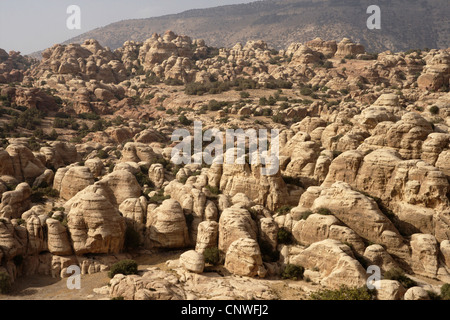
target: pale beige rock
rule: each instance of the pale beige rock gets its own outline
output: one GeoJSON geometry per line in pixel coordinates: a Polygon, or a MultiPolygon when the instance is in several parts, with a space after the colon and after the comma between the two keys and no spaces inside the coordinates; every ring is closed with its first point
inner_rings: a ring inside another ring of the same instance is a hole
{"type": "Polygon", "coordinates": [[[377,244],[374,244],[367,247],[364,252],[363,256],[369,261],[371,265],[375,265],[379,267],[384,272],[399,267],[395,261],[389,254],[382,246],[377,244]]]}
{"type": "Polygon", "coordinates": [[[101,176],[103,172],[104,168],[104,165],[101,159],[95,158],[91,159],[89,159],[85,161],[85,166],[88,167],[94,178],[97,178],[101,176]]]}
{"type": "Polygon", "coordinates": [[[134,175],[127,171],[123,170],[118,170],[120,171],[115,171],[109,174],[99,181],[99,184],[110,190],[114,195],[115,200],[114,204],[120,205],[124,200],[131,198],[139,198],[142,192],[141,187],[138,183],[134,175]]]}
{"type": "Polygon", "coordinates": [[[180,265],[186,269],[188,271],[190,271],[196,273],[202,273],[204,269],[205,264],[205,260],[203,254],[198,252],[194,250],[189,250],[191,251],[184,252],[180,257],[180,265]]]}
{"type": "Polygon", "coordinates": [[[443,257],[444,262],[448,269],[449,268],[450,270],[450,242],[449,240],[445,240],[441,242],[440,247],[440,251],[443,257]]]}
{"type": "Polygon", "coordinates": [[[46,220],[46,223],[48,227],[48,248],[51,253],[57,255],[64,256],[73,254],[73,251],[70,242],[66,227],[63,226],[60,221],[51,218],[46,220]]]}
{"type": "Polygon", "coordinates": [[[38,187],[43,185],[50,186],[53,184],[54,174],[54,173],[52,170],[48,169],[46,169],[43,174],[42,174],[38,177],[36,179],[33,184],[33,187],[38,187]]]}
{"type": "Polygon", "coordinates": [[[15,229],[13,225],[9,219],[0,219],[0,252],[6,260],[10,260],[15,256],[22,253],[22,245],[18,240],[15,234],[15,229]]]}
{"type": "Polygon", "coordinates": [[[231,243],[226,253],[225,264],[225,268],[232,273],[238,275],[252,277],[256,276],[263,277],[265,276],[266,272],[262,262],[261,253],[258,244],[255,240],[247,238],[240,238],[231,243]]]}
{"type": "Polygon", "coordinates": [[[26,147],[22,145],[16,144],[11,144],[5,149],[10,156],[11,161],[14,172],[13,176],[20,181],[31,181],[42,174],[46,169],[42,163],[35,157],[31,150],[26,147]]]}
{"type": "Polygon", "coordinates": [[[373,242],[385,245],[389,252],[405,258],[409,257],[409,251],[407,246],[403,239],[391,221],[384,216],[379,209],[375,201],[358,192],[351,189],[349,184],[341,182],[337,182],[331,186],[331,188],[322,190],[320,197],[315,200],[311,209],[327,208],[340,220],[353,230],[360,236],[373,242]]]}
{"type": "Polygon", "coordinates": [[[147,214],[147,202],[146,198],[142,196],[143,197],[137,198],[131,198],[127,199],[120,204],[119,209],[123,216],[126,220],[127,224],[135,229],[139,233],[141,237],[141,242],[144,238],[145,225],[147,214]]]}
{"type": "Polygon", "coordinates": [[[198,225],[198,229],[196,245],[195,250],[199,252],[199,253],[203,253],[205,249],[209,248],[218,247],[218,234],[219,224],[214,221],[203,221],[198,225]]]}
{"type": "Polygon", "coordinates": [[[164,182],[165,178],[164,168],[162,164],[156,163],[158,164],[152,164],[150,168],[149,169],[149,177],[150,179],[154,184],[156,188],[161,188],[164,182]]]}
{"type": "Polygon", "coordinates": [[[416,287],[412,287],[407,290],[404,296],[404,300],[430,300],[428,293],[426,290],[418,286],[414,286],[416,287]]]}
{"type": "Polygon", "coordinates": [[[68,225],[75,253],[78,255],[89,253],[119,253],[123,246],[126,226],[125,219],[121,216],[119,211],[103,196],[93,192],[83,194],[79,199],[72,204],[68,217],[68,225]]]}
{"type": "Polygon", "coordinates": [[[94,183],[94,177],[90,171],[87,167],[78,167],[64,168],[58,169],[54,181],[54,189],[59,190],[60,197],[65,200],[69,200],[77,194],[88,186],[94,183]]]}
{"type": "Polygon", "coordinates": [[[30,207],[30,198],[32,191],[27,183],[22,183],[17,186],[14,191],[3,192],[0,205],[0,217],[9,218],[9,219],[18,218],[30,207]]]}
{"type": "Polygon", "coordinates": [[[161,206],[147,213],[147,220],[146,224],[147,228],[146,233],[146,243],[147,247],[178,248],[185,247],[190,244],[189,236],[185,218],[181,205],[176,201],[172,199],[164,201],[161,206]]]}
{"type": "Polygon", "coordinates": [[[150,268],[141,276],[136,275],[126,276],[118,273],[110,282],[110,298],[122,297],[126,300],[183,300],[187,298],[184,292],[179,286],[179,281],[176,275],[154,268],[150,268]]]}
{"type": "Polygon", "coordinates": [[[232,243],[240,238],[248,238],[256,240],[257,238],[257,233],[258,229],[256,223],[252,219],[250,213],[246,209],[240,208],[231,207],[224,210],[221,215],[219,221],[219,249],[223,251],[223,252],[227,252],[229,247],[232,243]]]}
{"type": "Polygon", "coordinates": [[[436,277],[438,270],[439,264],[438,259],[438,255],[439,251],[438,244],[434,236],[427,234],[413,234],[411,237],[411,242],[410,242],[412,254],[411,259],[411,266],[414,272],[417,274],[432,278],[436,277]]]}
{"type": "Polygon", "coordinates": [[[329,239],[314,243],[297,255],[290,263],[298,264],[307,269],[313,270],[318,269],[320,273],[320,283],[330,288],[338,288],[342,285],[346,285],[352,287],[360,287],[366,284],[366,272],[359,262],[355,259],[351,250],[348,246],[336,240],[329,239]]]}
{"type": "Polygon", "coordinates": [[[404,296],[406,291],[404,287],[398,281],[394,280],[387,280],[383,279],[385,280],[380,280],[375,283],[376,286],[379,286],[376,291],[376,298],[379,300],[402,300],[403,296],[404,296]]]}
{"type": "Polygon", "coordinates": [[[271,218],[260,218],[259,221],[258,225],[259,229],[259,240],[268,244],[271,246],[272,250],[276,250],[278,243],[277,235],[279,229],[277,223],[271,218]]]}
{"type": "Polygon", "coordinates": [[[305,220],[301,220],[297,223],[295,225],[292,231],[294,238],[300,243],[304,245],[309,245],[316,242],[327,239],[329,238],[330,228],[333,225],[340,224],[339,220],[335,217],[331,215],[327,216],[318,214],[312,214],[305,220]]]}
{"type": "Polygon", "coordinates": [[[122,155],[121,162],[134,162],[138,163],[142,161],[148,162],[150,163],[154,160],[158,158],[158,155],[154,152],[152,148],[146,144],[142,143],[133,142],[129,142],[125,144],[125,145],[122,151],[122,155]]]}

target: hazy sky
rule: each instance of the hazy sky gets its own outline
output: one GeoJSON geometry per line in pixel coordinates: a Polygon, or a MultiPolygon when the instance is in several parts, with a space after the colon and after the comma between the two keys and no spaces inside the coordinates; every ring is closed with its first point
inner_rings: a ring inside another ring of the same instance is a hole
{"type": "Polygon", "coordinates": [[[14,50],[19,51],[23,54],[28,54],[51,46],[88,31],[120,20],[152,17],[181,12],[189,9],[204,8],[232,4],[252,2],[256,0],[119,0],[0,0],[0,47],[7,51],[14,50]],[[66,26],[66,21],[70,15],[66,13],[68,5],[78,5],[81,10],[81,30],[69,30],[66,26]]]}

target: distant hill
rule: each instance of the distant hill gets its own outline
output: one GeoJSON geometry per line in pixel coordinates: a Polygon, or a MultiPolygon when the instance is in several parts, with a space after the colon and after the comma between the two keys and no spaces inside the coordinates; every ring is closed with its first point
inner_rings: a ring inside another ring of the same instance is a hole
{"type": "Polygon", "coordinates": [[[263,39],[275,48],[281,49],[293,42],[306,42],[318,36],[326,40],[340,40],[345,36],[363,44],[369,52],[379,52],[387,50],[398,51],[420,48],[446,48],[450,46],[450,9],[449,0],[282,0],[278,1],[266,0],[247,4],[231,5],[206,9],[190,10],[182,13],[152,18],[120,21],[88,32],[64,42],[67,43],[78,43],[90,38],[96,39],[103,45],[115,50],[128,40],[144,41],[154,33],[161,33],[170,29],[177,33],[203,39],[210,45],[220,47],[228,47],[240,42],[245,42],[250,39],[263,39]],[[381,30],[370,30],[365,26],[369,15],[365,12],[370,4],[377,4],[381,9],[381,30]]]}

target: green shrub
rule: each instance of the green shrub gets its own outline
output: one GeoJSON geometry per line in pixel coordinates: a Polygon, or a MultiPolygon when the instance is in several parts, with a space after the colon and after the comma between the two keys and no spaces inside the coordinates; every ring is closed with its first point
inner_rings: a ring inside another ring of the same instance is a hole
{"type": "Polygon", "coordinates": [[[316,213],[322,215],[332,215],[332,213],[329,209],[325,208],[321,207],[323,208],[319,208],[316,213]]]}
{"type": "Polygon", "coordinates": [[[334,290],[326,289],[315,292],[310,295],[310,300],[374,300],[375,292],[374,290],[370,290],[366,287],[356,288],[351,288],[347,286],[341,286],[340,289],[334,290]]]}
{"type": "Polygon", "coordinates": [[[107,159],[109,156],[107,152],[102,149],[97,152],[97,157],[101,159],[107,159]]]}
{"type": "Polygon", "coordinates": [[[412,287],[417,286],[417,282],[411,279],[405,275],[404,271],[399,268],[392,268],[385,273],[384,276],[385,279],[394,280],[398,281],[407,289],[412,287]]]}
{"type": "Polygon", "coordinates": [[[204,188],[208,189],[211,193],[211,194],[216,195],[220,194],[220,191],[218,187],[215,187],[208,185],[204,188]]]}
{"type": "Polygon", "coordinates": [[[279,244],[290,244],[293,242],[292,239],[292,235],[290,231],[283,227],[279,229],[277,233],[277,239],[279,244]]]}
{"type": "Polygon", "coordinates": [[[126,229],[125,235],[125,239],[124,244],[125,248],[130,249],[135,249],[140,246],[141,241],[139,233],[131,226],[129,224],[126,229]]]}
{"type": "Polygon", "coordinates": [[[192,124],[192,121],[188,119],[185,115],[180,115],[178,119],[181,124],[187,126],[188,126],[192,124]]]}
{"type": "Polygon", "coordinates": [[[433,106],[429,108],[430,113],[434,114],[435,115],[439,113],[439,107],[435,106],[433,106]]]}
{"type": "Polygon", "coordinates": [[[117,296],[119,297],[114,297],[109,300],[111,300],[115,301],[124,300],[124,297],[122,296],[117,296]]]}
{"type": "Polygon", "coordinates": [[[246,99],[250,97],[250,93],[246,92],[247,91],[242,91],[241,93],[240,91],[240,96],[242,99],[246,99]]]}
{"type": "Polygon", "coordinates": [[[149,204],[150,203],[157,204],[162,204],[163,201],[169,199],[170,199],[170,195],[166,196],[164,196],[164,191],[162,190],[161,189],[158,193],[148,199],[149,204]]]}
{"type": "Polygon", "coordinates": [[[291,184],[300,187],[304,187],[300,179],[301,178],[296,177],[284,176],[282,176],[282,178],[286,184],[291,184]]]}
{"type": "Polygon", "coordinates": [[[4,272],[0,272],[0,294],[6,294],[10,293],[11,289],[11,279],[8,273],[4,272]]]}
{"type": "Polygon", "coordinates": [[[277,214],[278,213],[282,215],[289,213],[292,208],[292,206],[286,205],[285,205],[281,207],[277,210],[277,214]]]}
{"type": "Polygon", "coordinates": [[[284,279],[299,280],[303,279],[304,269],[302,266],[295,265],[291,264],[287,264],[284,269],[281,275],[282,278],[284,279]]]}
{"type": "Polygon", "coordinates": [[[220,250],[216,247],[212,247],[210,248],[206,248],[203,253],[205,259],[205,263],[208,263],[213,265],[217,265],[220,263],[221,259],[220,254],[220,250]]]}
{"type": "Polygon", "coordinates": [[[447,283],[442,286],[440,292],[441,290],[441,296],[443,300],[450,300],[450,284],[448,283],[447,283]]]}
{"type": "Polygon", "coordinates": [[[311,211],[306,211],[302,213],[300,218],[303,220],[305,220],[312,214],[314,213],[311,211]]]}
{"type": "Polygon", "coordinates": [[[137,274],[138,270],[138,265],[136,261],[128,259],[126,259],[118,262],[111,266],[111,268],[107,275],[111,278],[112,278],[117,274],[129,275],[136,274],[137,274]]]}
{"type": "Polygon", "coordinates": [[[142,172],[142,171],[135,173],[135,177],[140,186],[143,187],[144,185],[148,185],[150,188],[154,188],[155,187],[154,183],[150,180],[149,176],[142,172]]]}
{"type": "Polygon", "coordinates": [[[45,197],[55,198],[59,197],[59,192],[56,190],[50,187],[46,187],[41,185],[41,186],[32,188],[32,192],[30,198],[31,202],[34,203],[42,203],[45,201],[45,197]]]}
{"type": "Polygon", "coordinates": [[[313,91],[311,91],[313,90],[307,87],[303,87],[300,91],[300,94],[306,96],[307,96],[311,95],[313,91]]]}

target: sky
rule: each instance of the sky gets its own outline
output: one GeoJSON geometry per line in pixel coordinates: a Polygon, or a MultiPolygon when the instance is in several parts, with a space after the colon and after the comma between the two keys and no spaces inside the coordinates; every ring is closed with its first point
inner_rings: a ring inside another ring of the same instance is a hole
{"type": "Polygon", "coordinates": [[[191,9],[203,8],[242,3],[248,3],[256,0],[119,0],[0,0],[0,48],[8,51],[12,50],[19,51],[23,54],[27,54],[44,49],[96,28],[101,27],[120,20],[146,18],[182,12],[191,9]],[[81,30],[70,30],[67,26],[66,22],[71,15],[67,13],[67,8],[71,5],[77,5],[81,11],[81,30]]]}

